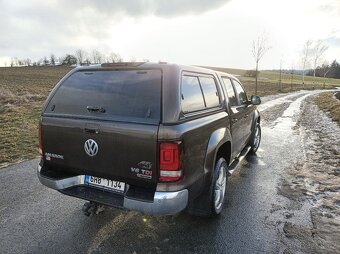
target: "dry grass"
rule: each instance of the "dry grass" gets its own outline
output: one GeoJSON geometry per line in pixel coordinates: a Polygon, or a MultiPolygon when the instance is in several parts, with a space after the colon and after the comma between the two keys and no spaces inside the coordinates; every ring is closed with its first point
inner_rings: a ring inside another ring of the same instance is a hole
{"type": "MultiPolygon", "coordinates": [[[[279,72],[269,71],[260,71],[259,75],[258,88],[258,95],[266,95],[278,93],[280,76],[279,72]]],[[[312,76],[305,76],[305,89],[309,90],[313,89],[317,89],[332,88],[336,86],[340,86],[340,79],[327,78],[315,77],[315,84],[312,76]]],[[[211,69],[228,73],[235,75],[240,79],[242,83],[248,85],[247,89],[249,94],[254,93],[255,87],[255,77],[245,77],[246,70],[238,69],[215,67],[205,67],[211,69]]],[[[302,75],[293,74],[282,73],[282,92],[287,92],[294,91],[302,89],[302,75]]]]}
{"type": "Polygon", "coordinates": [[[54,86],[70,69],[66,67],[42,67],[38,68],[28,67],[20,68],[0,68],[0,131],[1,135],[0,150],[0,166],[9,163],[25,159],[33,158],[37,156],[37,130],[39,117],[42,106],[48,94],[54,86]]]}
{"type": "Polygon", "coordinates": [[[339,101],[336,97],[335,99],[334,93],[328,92],[325,93],[322,93],[315,98],[314,101],[318,106],[319,108],[325,112],[327,112],[332,119],[336,122],[337,122],[340,127],[340,99],[339,101]]]}

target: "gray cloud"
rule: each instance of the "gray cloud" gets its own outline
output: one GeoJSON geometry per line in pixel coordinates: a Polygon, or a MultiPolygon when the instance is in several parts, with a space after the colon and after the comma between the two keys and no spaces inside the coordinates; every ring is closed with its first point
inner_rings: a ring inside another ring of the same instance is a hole
{"type": "Polygon", "coordinates": [[[42,0],[30,1],[10,1],[0,0],[0,57],[5,56],[34,57],[42,56],[42,52],[66,52],[69,50],[73,51],[72,43],[78,35],[90,38],[104,38],[109,35],[110,31],[108,25],[115,21],[117,24],[124,16],[138,19],[145,16],[154,15],[159,17],[170,18],[187,15],[198,15],[216,9],[227,3],[230,0],[117,0],[102,0],[98,1],[90,0],[72,0],[46,1],[42,0]]]}
{"type": "Polygon", "coordinates": [[[332,15],[336,16],[340,14],[340,2],[337,0],[329,0],[327,3],[327,0],[325,4],[323,3],[320,4],[318,9],[323,12],[326,13],[328,14],[326,15],[332,15]]]}
{"type": "Polygon", "coordinates": [[[181,16],[179,15],[194,14],[203,13],[212,10],[221,6],[230,0],[160,0],[114,0],[116,1],[108,0],[95,1],[89,0],[80,0],[70,1],[64,0],[65,3],[72,4],[72,6],[79,8],[83,6],[91,7],[101,12],[101,13],[112,14],[119,12],[122,12],[128,15],[135,16],[141,16],[151,14],[162,17],[181,16]]]}
{"type": "Polygon", "coordinates": [[[327,44],[331,47],[340,47],[340,35],[339,37],[333,36],[330,37],[326,39],[327,44]]]}

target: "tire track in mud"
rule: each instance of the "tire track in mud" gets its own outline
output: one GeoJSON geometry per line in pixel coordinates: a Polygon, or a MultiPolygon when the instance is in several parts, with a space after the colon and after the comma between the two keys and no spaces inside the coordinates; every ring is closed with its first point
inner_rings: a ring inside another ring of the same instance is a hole
{"type": "Polygon", "coordinates": [[[275,204],[271,212],[283,220],[277,222],[278,227],[282,223],[281,232],[283,236],[282,241],[287,247],[286,252],[319,253],[340,253],[340,147],[339,143],[340,137],[340,128],[324,113],[313,104],[311,95],[319,92],[286,96],[268,102],[269,106],[265,104],[261,113],[264,129],[276,141],[281,140],[287,153],[290,147],[302,153],[292,157],[292,163],[281,175],[281,180],[277,189],[278,194],[288,199],[287,204],[275,204]]]}
{"type": "Polygon", "coordinates": [[[288,198],[295,204],[300,204],[307,201],[311,206],[309,210],[309,215],[311,219],[311,225],[299,225],[290,222],[286,222],[283,229],[285,234],[288,238],[297,239],[301,244],[300,251],[318,253],[340,253],[340,146],[339,142],[340,138],[340,128],[324,113],[313,103],[313,98],[309,97],[302,103],[301,116],[297,124],[303,151],[303,158],[291,167],[287,169],[287,176],[283,179],[278,193],[288,198]]]}
{"type": "Polygon", "coordinates": [[[281,173],[281,178],[277,187],[277,193],[281,196],[285,197],[287,202],[279,202],[274,204],[267,222],[276,225],[282,236],[282,242],[287,248],[284,253],[298,252],[307,253],[340,253],[340,178],[340,149],[339,145],[340,135],[339,127],[331,121],[329,117],[319,110],[312,102],[312,95],[321,91],[307,92],[303,92],[280,97],[263,104],[259,108],[264,131],[277,142],[282,142],[282,146],[277,153],[284,152],[292,152],[290,165],[281,173]]]}
{"type": "Polygon", "coordinates": [[[302,93],[297,95],[295,94],[286,96],[270,101],[259,106],[258,108],[261,113],[261,121],[264,126],[273,127],[278,123],[274,121],[278,119],[278,118],[282,116],[287,109],[288,109],[292,102],[301,97],[305,95],[306,95],[306,93],[302,93]]]}

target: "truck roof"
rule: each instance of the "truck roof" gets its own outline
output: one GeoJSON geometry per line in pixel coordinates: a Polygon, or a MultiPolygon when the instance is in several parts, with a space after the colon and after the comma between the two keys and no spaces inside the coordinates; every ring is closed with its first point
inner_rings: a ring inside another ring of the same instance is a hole
{"type": "Polygon", "coordinates": [[[105,69],[126,69],[130,68],[135,69],[143,69],[147,68],[154,69],[160,69],[170,71],[172,70],[177,72],[186,71],[198,72],[201,73],[201,72],[206,73],[217,74],[221,75],[235,78],[234,76],[228,73],[214,70],[212,69],[197,66],[185,65],[176,64],[172,63],[162,62],[155,63],[157,62],[120,62],[116,63],[106,63],[87,66],[80,66],[74,69],[78,70],[82,70],[105,69]]]}

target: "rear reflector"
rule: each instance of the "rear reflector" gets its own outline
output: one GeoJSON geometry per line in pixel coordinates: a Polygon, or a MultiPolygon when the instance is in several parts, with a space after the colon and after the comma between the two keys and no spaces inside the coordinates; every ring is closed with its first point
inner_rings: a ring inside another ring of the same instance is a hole
{"type": "Polygon", "coordinates": [[[181,170],[177,171],[168,171],[160,170],[160,181],[166,182],[173,181],[178,181],[181,177],[182,175],[182,171],[181,170]]]}
{"type": "Polygon", "coordinates": [[[42,134],[41,127],[41,123],[39,123],[38,132],[39,146],[39,153],[42,157],[43,154],[42,149],[42,134]]]}
{"type": "Polygon", "coordinates": [[[182,147],[181,142],[174,142],[172,143],[169,142],[165,143],[161,143],[160,146],[160,165],[159,180],[164,182],[177,181],[182,177],[181,162],[182,151],[182,147]]]}

